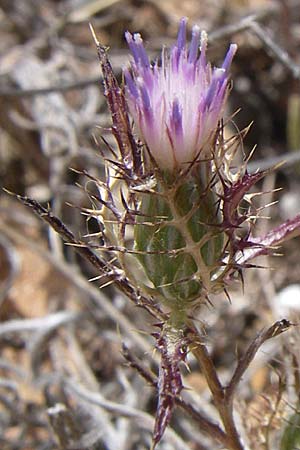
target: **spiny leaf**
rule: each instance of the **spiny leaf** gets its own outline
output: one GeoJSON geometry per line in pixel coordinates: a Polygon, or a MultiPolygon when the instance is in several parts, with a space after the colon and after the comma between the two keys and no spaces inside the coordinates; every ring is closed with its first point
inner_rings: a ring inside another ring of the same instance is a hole
{"type": "Polygon", "coordinates": [[[187,340],[183,335],[182,331],[174,328],[167,324],[163,329],[157,341],[157,347],[161,354],[161,358],[158,381],[158,403],[154,428],[152,449],[154,449],[161,439],[167,426],[170,422],[176,399],[183,388],[179,366],[181,362],[185,360],[187,353],[187,340]]]}
{"type": "Polygon", "coordinates": [[[124,165],[129,171],[132,167],[135,174],[139,174],[142,167],[140,149],[133,136],[127,110],[126,102],[123,90],[119,85],[114,73],[107,55],[107,50],[104,46],[100,44],[92,28],[91,29],[96,45],[101,67],[103,74],[104,94],[111,112],[112,122],[113,122],[112,131],[118,143],[119,148],[124,165]]]}
{"type": "Polygon", "coordinates": [[[293,218],[288,220],[282,224],[272,230],[262,237],[257,238],[251,237],[250,240],[252,244],[252,248],[246,249],[238,260],[238,264],[243,264],[248,261],[254,258],[267,253],[273,248],[288,240],[300,235],[300,214],[299,214],[293,218]]]}

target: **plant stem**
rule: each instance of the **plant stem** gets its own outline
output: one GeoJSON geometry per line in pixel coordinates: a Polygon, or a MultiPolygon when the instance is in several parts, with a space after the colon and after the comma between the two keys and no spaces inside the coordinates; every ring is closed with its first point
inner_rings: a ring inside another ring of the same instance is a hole
{"type": "Polygon", "coordinates": [[[233,403],[232,398],[227,398],[225,389],[222,385],[218,377],[216,369],[210,356],[205,344],[201,343],[198,335],[193,329],[191,343],[191,350],[196,358],[202,370],[207,382],[210,391],[212,395],[213,401],[222,421],[227,437],[227,448],[230,450],[243,450],[243,446],[241,443],[240,438],[233,419],[233,403]]]}

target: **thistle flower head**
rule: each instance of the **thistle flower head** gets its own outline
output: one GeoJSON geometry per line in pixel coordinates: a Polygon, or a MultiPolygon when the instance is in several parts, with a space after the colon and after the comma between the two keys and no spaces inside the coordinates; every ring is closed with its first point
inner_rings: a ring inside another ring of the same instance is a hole
{"type": "Polygon", "coordinates": [[[131,64],[131,70],[125,69],[126,90],[129,109],[138,128],[140,136],[147,146],[159,169],[173,171],[192,161],[200,155],[202,159],[210,156],[210,148],[209,144],[217,129],[223,110],[228,84],[228,71],[237,47],[234,43],[230,46],[221,68],[212,68],[206,60],[207,34],[200,31],[198,26],[193,26],[191,43],[187,49],[186,42],[186,27],[187,19],[183,18],[180,23],[177,41],[169,53],[162,49],[161,60],[151,64],[145,50],[141,36],[137,34],[126,33],[126,39],[133,56],[131,64]]]}

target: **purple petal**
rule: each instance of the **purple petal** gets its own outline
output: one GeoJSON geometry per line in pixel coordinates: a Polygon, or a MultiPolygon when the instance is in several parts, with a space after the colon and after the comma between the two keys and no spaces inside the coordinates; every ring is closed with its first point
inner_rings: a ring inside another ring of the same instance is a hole
{"type": "Polygon", "coordinates": [[[151,104],[149,96],[147,89],[144,84],[141,84],[140,87],[141,96],[143,107],[144,108],[147,110],[150,110],[151,108],[151,104]]]}
{"type": "Polygon", "coordinates": [[[177,98],[173,102],[172,106],[171,117],[171,121],[172,129],[175,133],[178,136],[182,136],[183,129],[182,128],[182,112],[177,98]]]}
{"type": "Polygon", "coordinates": [[[222,67],[227,72],[229,71],[233,58],[237,50],[237,45],[235,44],[231,44],[224,60],[222,67]]]}
{"type": "Polygon", "coordinates": [[[145,121],[146,121],[145,124],[150,132],[153,133],[153,111],[151,106],[151,102],[148,93],[147,89],[143,83],[140,87],[140,96],[142,104],[140,108],[145,121]]]}
{"type": "Polygon", "coordinates": [[[135,60],[136,64],[140,64],[146,68],[150,67],[150,64],[148,56],[143,44],[143,41],[139,33],[135,33],[132,37],[132,35],[129,31],[125,32],[125,37],[129,47],[135,60]]]}
{"type": "Polygon", "coordinates": [[[198,26],[194,26],[192,30],[192,38],[189,51],[188,61],[189,63],[193,63],[196,61],[198,54],[200,39],[200,30],[198,26]]]}
{"type": "Polygon", "coordinates": [[[225,70],[223,69],[215,69],[214,71],[212,80],[206,95],[205,103],[205,107],[209,110],[214,98],[218,93],[219,88],[220,84],[224,81],[225,77],[225,70]]]}
{"type": "Polygon", "coordinates": [[[138,92],[135,81],[133,79],[131,74],[129,70],[125,68],[123,71],[126,83],[126,85],[131,95],[137,100],[139,95],[138,92]]]}
{"type": "Polygon", "coordinates": [[[186,43],[186,30],[187,18],[185,17],[180,20],[179,30],[178,33],[177,43],[177,47],[180,53],[183,49],[184,50],[186,43]]]}
{"type": "Polygon", "coordinates": [[[200,67],[203,69],[201,70],[205,70],[206,66],[206,55],[207,43],[208,39],[207,34],[205,31],[202,31],[201,34],[201,43],[200,48],[201,46],[200,61],[200,67]]]}

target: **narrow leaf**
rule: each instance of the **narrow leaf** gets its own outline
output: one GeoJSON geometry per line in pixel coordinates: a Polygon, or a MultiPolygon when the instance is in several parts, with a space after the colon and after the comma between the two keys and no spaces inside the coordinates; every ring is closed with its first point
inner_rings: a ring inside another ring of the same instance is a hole
{"type": "Polygon", "coordinates": [[[237,260],[239,264],[243,264],[254,258],[264,254],[268,253],[275,247],[288,240],[300,235],[300,214],[299,214],[293,218],[288,220],[282,224],[270,231],[265,236],[256,238],[252,237],[248,240],[252,242],[252,248],[249,248],[243,251],[243,253],[239,256],[237,260]]]}
{"type": "Polygon", "coordinates": [[[134,173],[139,174],[141,167],[141,159],[140,150],[133,136],[129,119],[125,97],[123,90],[119,85],[114,73],[107,55],[107,51],[105,47],[100,44],[92,28],[91,29],[97,48],[97,50],[103,75],[104,93],[110,110],[113,123],[112,131],[118,143],[119,148],[124,166],[128,169],[129,173],[133,167],[134,173]]]}
{"type": "Polygon", "coordinates": [[[187,353],[187,339],[183,336],[182,331],[166,326],[159,337],[157,343],[157,347],[161,354],[161,358],[158,381],[158,402],[153,437],[153,443],[152,450],[158,444],[162,437],[166,428],[170,421],[175,404],[176,397],[178,397],[183,387],[181,377],[179,366],[181,362],[185,360],[187,353]]]}

